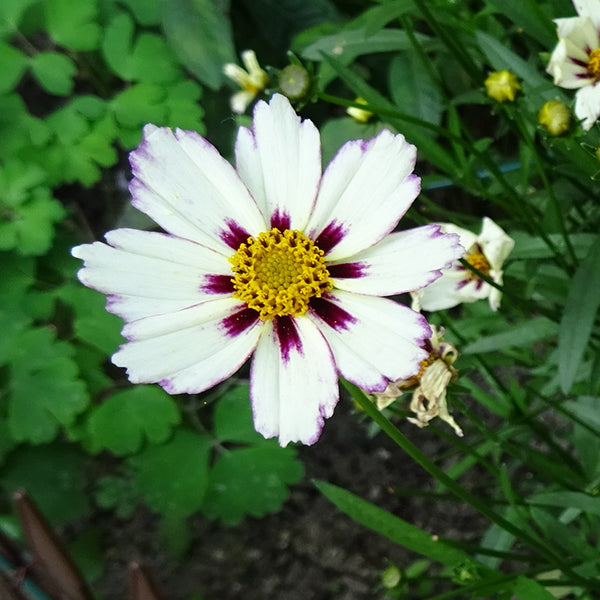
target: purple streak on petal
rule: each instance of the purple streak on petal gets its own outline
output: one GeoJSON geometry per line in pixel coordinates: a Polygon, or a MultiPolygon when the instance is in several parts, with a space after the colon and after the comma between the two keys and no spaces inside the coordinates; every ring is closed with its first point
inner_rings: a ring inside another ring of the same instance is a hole
{"type": "Polygon", "coordinates": [[[234,250],[237,250],[241,244],[246,242],[250,235],[245,229],[232,220],[226,219],[225,226],[218,235],[222,241],[234,250]]]}
{"type": "Polygon", "coordinates": [[[289,215],[284,212],[280,212],[277,208],[275,212],[271,217],[270,224],[271,228],[277,228],[281,232],[282,232],[290,228],[291,220],[289,215]]]}
{"type": "Polygon", "coordinates": [[[461,289],[469,283],[470,283],[471,280],[469,279],[466,279],[459,281],[456,286],[456,287],[459,291],[461,289]]]}
{"type": "Polygon", "coordinates": [[[234,289],[231,275],[211,274],[205,276],[203,284],[200,286],[200,290],[207,293],[222,294],[233,293],[234,289]]]}
{"type": "Polygon", "coordinates": [[[302,354],[302,343],[295,324],[293,318],[289,316],[281,316],[275,317],[274,324],[275,332],[279,340],[281,357],[284,363],[288,363],[291,350],[295,349],[300,354],[302,354]]]}
{"type": "Polygon", "coordinates": [[[582,67],[582,68],[587,69],[587,62],[585,61],[583,61],[574,57],[569,56],[568,58],[572,63],[582,67]]]}
{"type": "Polygon", "coordinates": [[[327,269],[331,277],[337,278],[352,279],[359,278],[367,275],[369,271],[369,267],[368,263],[363,263],[358,262],[354,263],[347,263],[332,265],[327,265],[327,269]]]}
{"type": "Polygon", "coordinates": [[[327,225],[319,235],[315,241],[316,245],[326,254],[338,244],[343,238],[347,231],[343,224],[334,220],[327,225]]]}
{"type": "Polygon", "coordinates": [[[258,316],[258,312],[253,309],[248,308],[244,308],[224,318],[221,323],[221,327],[228,336],[234,337],[240,334],[247,329],[254,325],[259,318],[258,316]]]}
{"type": "Polygon", "coordinates": [[[482,287],[485,282],[482,279],[478,278],[475,281],[475,287],[478,292],[482,287]]]}
{"type": "Polygon", "coordinates": [[[338,331],[347,330],[350,323],[356,323],[356,318],[339,306],[328,300],[324,297],[319,298],[315,297],[310,300],[310,308],[319,318],[332,328],[338,331]]]}

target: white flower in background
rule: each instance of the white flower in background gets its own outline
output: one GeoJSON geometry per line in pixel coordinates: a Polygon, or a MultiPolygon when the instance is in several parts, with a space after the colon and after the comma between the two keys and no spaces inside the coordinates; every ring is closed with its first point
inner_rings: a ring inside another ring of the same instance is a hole
{"type": "Polygon", "coordinates": [[[457,377],[457,370],[452,366],[458,357],[456,347],[452,344],[443,340],[444,330],[431,325],[432,335],[429,339],[425,341],[424,348],[428,352],[428,356],[420,363],[420,368],[417,374],[409,378],[391,382],[384,392],[375,393],[371,396],[380,410],[390,405],[404,393],[412,390],[410,409],[417,417],[410,417],[406,419],[420,427],[426,427],[431,420],[437,417],[449,424],[458,436],[463,436],[462,430],[450,414],[447,407],[447,385],[457,377]]]}
{"type": "Polygon", "coordinates": [[[575,113],[578,119],[583,119],[582,128],[588,131],[600,115],[600,49],[600,0],[574,0],[573,4],[579,16],[575,17],[555,19],[559,41],[552,54],[546,71],[553,76],[555,84],[563,88],[578,89],[575,98],[575,113]]]}
{"type": "Polygon", "coordinates": [[[265,88],[268,82],[268,75],[259,65],[255,52],[251,50],[246,50],[241,55],[242,61],[246,70],[233,63],[227,63],[223,69],[224,74],[238,84],[243,90],[234,94],[231,99],[231,107],[232,111],[238,114],[244,113],[247,108],[257,95],[260,92],[265,88]]]}
{"type": "MultiPolygon", "coordinates": [[[[458,261],[450,268],[443,271],[442,277],[426,287],[413,292],[413,309],[432,311],[450,308],[464,302],[473,302],[480,299],[488,298],[491,309],[496,311],[500,304],[501,294],[499,290],[482,279],[458,261]]],[[[490,218],[484,216],[481,233],[477,235],[470,231],[450,224],[440,224],[443,232],[459,234],[461,245],[467,250],[462,258],[500,286],[503,280],[502,265],[514,246],[514,241],[490,218]]]]}
{"type": "Polygon", "coordinates": [[[129,155],[134,177],[130,186],[133,205],[156,221],[167,233],[120,229],[106,233],[107,244],[97,242],[73,248],[73,255],[86,261],[78,274],[82,283],[109,295],[107,309],[127,321],[122,333],[128,341],[111,359],[126,370],[132,383],[158,383],[171,394],[202,392],[229,377],[253,354],[250,375],[250,391],[255,428],[266,437],[278,436],[282,446],[293,440],[313,444],[338,401],[338,373],[367,391],[383,391],[390,381],[412,376],[428,353],[421,347],[432,332],[421,314],[382,296],[399,294],[430,283],[464,251],[456,236],[442,234],[437,224],[391,233],[420,191],[420,180],[413,172],[417,149],[386,129],[373,139],[346,142],[322,175],[319,132],[310,120],[301,121],[285,97],[275,94],[269,104],[259,100],[255,108],[252,130],[240,127],[235,145],[235,170],[206,139],[194,132],[146,125],[141,146],[129,155]]]}

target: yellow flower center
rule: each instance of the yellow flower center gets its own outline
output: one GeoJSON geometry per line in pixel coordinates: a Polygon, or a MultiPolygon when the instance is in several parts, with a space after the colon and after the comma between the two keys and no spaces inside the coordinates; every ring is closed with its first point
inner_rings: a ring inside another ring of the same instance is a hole
{"type": "Polygon", "coordinates": [[[596,79],[600,79],[600,48],[590,51],[587,67],[588,74],[596,79]]]}
{"type": "MultiPolygon", "coordinates": [[[[491,267],[489,262],[484,254],[480,252],[475,252],[466,255],[465,260],[471,265],[479,271],[488,277],[491,267]]],[[[477,279],[477,275],[471,271],[469,273],[469,277],[473,279],[477,279]]]]}
{"type": "Polygon", "coordinates": [[[277,316],[300,316],[306,312],[311,298],[321,296],[333,287],[324,261],[324,252],[302,233],[295,230],[281,230],[274,228],[269,231],[261,233],[255,238],[248,238],[247,243],[243,243],[230,259],[235,276],[232,280],[234,289],[233,296],[245,302],[251,308],[259,312],[259,317],[264,320],[277,316]]]}

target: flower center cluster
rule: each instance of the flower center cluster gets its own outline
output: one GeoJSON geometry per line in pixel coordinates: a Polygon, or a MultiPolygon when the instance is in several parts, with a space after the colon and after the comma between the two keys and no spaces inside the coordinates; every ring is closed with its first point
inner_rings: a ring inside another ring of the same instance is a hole
{"type": "MultiPolygon", "coordinates": [[[[489,262],[484,254],[480,252],[476,252],[465,255],[465,260],[472,266],[485,275],[488,276],[491,268],[491,266],[489,262]]],[[[479,278],[474,272],[470,271],[468,276],[473,279],[479,278]]]]}
{"type": "Polygon", "coordinates": [[[597,80],[600,79],[600,47],[590,52],[588,60],[587,69],[589,76],[597,80]]]}
{"type": "Polygon", "coordinates": [[[320,297],[333,287],[325,263],[323,251],[299,231],[273,228],[242,244],[230,259],[235,276],[232,280],[234,289],[233,296],[245,302],[251,308],[259,312],[259,317],[264,320],[277,316],[300,316],[306,312],[311,298],[320,297]]]}

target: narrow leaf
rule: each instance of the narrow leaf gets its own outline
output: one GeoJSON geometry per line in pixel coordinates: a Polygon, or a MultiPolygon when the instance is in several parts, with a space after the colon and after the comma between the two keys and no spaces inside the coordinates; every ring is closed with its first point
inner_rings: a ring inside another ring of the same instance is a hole
{"type": "Polygon", "coordinates": [[[598,236],[585,259],[581,263],[574,276],[571,283],[559,329],[558,346],[559,378],[562,391],[568,394],[574,382],[592,331],[594,322],[600,301],[600,296],[597,292],[600,287],[600,236],[598,236]]]}

